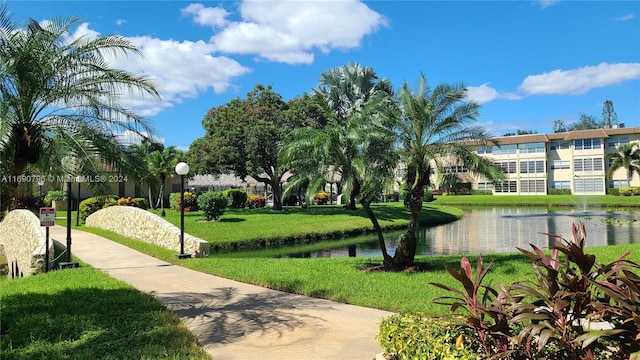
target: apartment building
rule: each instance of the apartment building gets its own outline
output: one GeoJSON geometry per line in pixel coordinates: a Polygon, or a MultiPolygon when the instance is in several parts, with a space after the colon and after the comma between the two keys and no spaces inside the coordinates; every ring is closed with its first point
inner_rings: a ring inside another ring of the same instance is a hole
{"type": "Polygon", "coordinates": [[[548,194],[550,189],[570,189],[572,194],[581,195],[606,194],[608,188],[622,188],[632,186],[640,186],[640,177],[636,173],[629,184],[626,169],[618,169],[609,180],[606,175],[610,165],[605,154],[616,152],[621,145],[632,143],[640,143],[640,127],[583,130],[558,133],[505,136],[492,139],[494,146],[476,146],[475,150],[479,155],[489,158],[504,171],[506,178],[503,183],[495,186],[485,179],[470,174],[463,167],[455,166],[447,168],[448,172],[456,173],[459,181],[476,190],[491,190],[496,195],[508,194],[529,195],[548,194]]]}

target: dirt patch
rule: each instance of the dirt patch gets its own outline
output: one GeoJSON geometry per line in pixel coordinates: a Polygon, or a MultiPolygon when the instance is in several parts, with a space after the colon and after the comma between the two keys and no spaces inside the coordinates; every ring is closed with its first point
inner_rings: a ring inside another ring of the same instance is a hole
{"type": "Polygon", "coordinates": [[[368,265],[361,268],[360,270],[365,273],[372,272],[394,272],[413,273],[417,273],[429,271],[430,267],[423,265],[414,265],[414,266],[397,269],[392,269],[386,270],[383,265],[368,265]]]}

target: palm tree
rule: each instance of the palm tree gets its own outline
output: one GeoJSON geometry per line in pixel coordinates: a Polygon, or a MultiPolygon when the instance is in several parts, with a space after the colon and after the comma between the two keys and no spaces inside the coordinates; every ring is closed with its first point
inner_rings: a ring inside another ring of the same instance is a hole
{"type": "Polygon", "coordinates": [[[629,186],[630,186],[634,173],[637,173],[640,177],[640,145],[637,143],[630,143],[618,147],[617,152],[607,154],[606,157],[610,162],[609,168],[607,172],[607,178],[612,179],[614,172],[621,168],[625,169],[629,186]]]}
{"type": "MultiPolygon", "coordinates": [[[[109,67],[106,56],[129,55],[142,55],[135,46],[122,37],[113,35],[101,36],[94,39],[86,37],[72,38],[70,30],[79,23],[77,18],[57,19],[43,24],[31,19],[25,27],[20,27],[13,22],[6,7],[2,5],[0,9],[0,98],[2,121],[0,136],[1,161],[11,178],[21,175],[28,164],[34,164],[43,172],[58,171],[63,174],[93,176],[121,167],[127,150],[119,141],[118,135],[128,130],[145,137],[153,131],[143,118],[121,104],[123,96],[137,94],[158,99],[159,94],[149,78],[109,67]],[[75,160],[65,162],[73,165],[73,170],[63,162],[65,158],[75,160]]],[[[15,190],[18,184],[11,180],[8,187],[15,190]]],[[[108,189],[108,184],[92,183],[93,186],[101,186],[108,189]]]]}
{"type": "Polygon", "coordinates": [[[416,251],[416,230],[418,226],[418,216],[422,208],[425,187],[430,184],[430,174],[432,167],[443,169],[444,164],[453,161],[468,168],[472,172],[483,175],[493,181],[499,181],[503,176],[499,169],[495,167],[491,161],[477,155],[469,145],[472,141],[480,144],[490,137],[482,128],[467,126],[479,116],[479,104],[465,101],[466,91],[464,85],[443,83],[431,89],[424,75],[421,74],[416,85],[413,89],[405,82],[399,93],[399,106],[402,114],[398,131],[401,142],[401,156],[407,167],[406,178],[406,187],[408,191],[408,204],[410,212],[409,224],[393,258],[393,267],[400,268],[413,265],[416,251]]]}
{"type": "Polygon", "coordinates": [[[161,216],[165,216],[166,214],[164,206],[164,187],[166,178],[171,176],[174,171],[174,168],[177,163],[177,158],[180,152],[174,145],[157,150],[150,154],[148,161],[149,168],[152,175],[160,178],[160,187],[158,201],[161,208],[161,216]]]}
{"type": "Polygon", "coordinates": [[[379,79],[373,68],[369,67],[364,67],[356,63],[350,63],[321,73],[319,86],[313,92],[323,97],[333,111],[334,121],[327,125],[332,133],[339,132],[339,134],[330,145],[334,147],[328,155],[334,156],[332,165],[341,173],[343,181],[343,191],[349,192],[349,203],[346,209],[355,209],[356,198],[359,194],[359,184],[351,180],[352,165],[356,150],[350,136],[349,131],[353,129],[349,122],[353,114],[363,110],[371,100],[379,96],[391,98],[393,93],[392,87],[389,81],[379,79]]]}

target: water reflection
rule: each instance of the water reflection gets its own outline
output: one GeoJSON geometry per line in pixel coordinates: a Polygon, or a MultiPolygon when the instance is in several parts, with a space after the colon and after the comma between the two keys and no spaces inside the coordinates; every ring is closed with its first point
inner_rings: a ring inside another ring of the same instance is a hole
{"type": "MultiPolygon", "coordinates": [[[[576,220],[584,221],[588,235],[587,246],[598,246],[618,244],[640,243],[640,212],[636,210],[629,211],[617,210],[612,212],[598,211],[585,211],[565,209],[527,208],[490,208],[486,209],[467,209],[463,218],[457,222],[431,228],[423,228],[418,231],[418,255],[475,254],[484,253],[514,252],[519,247],[528,249],[530,243],[544,249],[553,245],[554,239],[544,233],[563,235],[566,239],[571,237],[571,224],[576,220]]],[[[381,255],[375,235],[364,237],[362,242],[347,247],[331,248],[312,252],[296,253],[295,247],[286,247],[291,252],[279,256],[286,257],[373,257],[381,255]]],[[[402,230],[384,233],[389,253],[393,255],[403,233],[402,230]]]]}

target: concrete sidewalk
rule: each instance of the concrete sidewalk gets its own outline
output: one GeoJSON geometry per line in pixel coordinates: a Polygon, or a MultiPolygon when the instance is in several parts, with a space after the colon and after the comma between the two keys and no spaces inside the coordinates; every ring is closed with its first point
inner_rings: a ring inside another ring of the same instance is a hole
{"type": "MultiPolygon", "coordinates": [[[[375,337],[379,330],[379,320],[393,313],[282,292],[242,283],[198,272],[164,262],[93,234],[75,230],[72,233],[72,255],[118,279],[125,281],[140,290],[152,295],[178,314],[186,325],[197,337],[200,343],[216,360],[237,359],[301,359],[350,359],[371,360],[381,351],[375,337]]],[[[51,238],[66,244],[66,227],[55,226],[50,229],[51,238]]]]}

